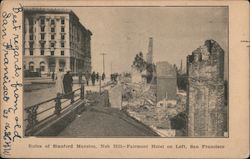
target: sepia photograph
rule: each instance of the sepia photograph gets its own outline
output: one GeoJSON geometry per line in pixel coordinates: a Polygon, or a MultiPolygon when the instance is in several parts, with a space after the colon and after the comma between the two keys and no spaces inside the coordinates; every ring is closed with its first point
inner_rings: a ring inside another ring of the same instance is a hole
{"type": "Polygon", "coordinates": [[[23,90],[24,132],[26,137],[32,136],[55,137],[121,137],[125,138],[134,137],[176,137],[212,137],[228,137],[228,112],[229,108],[228,99],[228,80],[229,70],[228,51],[229,23],[228,6],[184,6],[172,7],[120,6],[94,7],[79,6],[81,7],[24,7],[23,14],[23,90]]]}
{"type": "Polygon", "coordinates": [[[1,123],[0,158],[7,158],[190,158],[249,158],[249,50],[250,46],[249,31],[249,3],[245,1],[183,1],[176,1],[164,0],[160,1],[142,0],[126,1],[106,0],[75,0],[71,1],[53,0],[41,0],[37,1],[29,0],[5,0],[0,4],[1,20],[1,56],[1,123]]]}

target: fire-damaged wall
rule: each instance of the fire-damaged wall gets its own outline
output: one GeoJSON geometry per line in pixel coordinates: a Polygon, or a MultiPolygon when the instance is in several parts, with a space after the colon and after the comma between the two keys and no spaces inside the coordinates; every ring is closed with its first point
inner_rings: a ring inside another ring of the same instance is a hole
{"type": "Polygon", "coordinates": [[[161,61],[163,62],[157,62],[156,66],[157,80],[157,102],[161,101],[162,100],[167,97],[167,99],[172,100],[176,99],[177,87],[177,80],[176,73],[172,65],[170,64],[166,61],[161,61]]]}
{"type": "Polygon", "coordinates": [[[225,116],[227,115],[224,95],[224,52],[217,42],[213,40],[207,40],[204,45],[197,49],[192,52],[192,55],[187,56],[187,70],[188,80],[187,101],[188,123],[188,136],[200,136],[204,137],[223,136],[225,130],[226,118],[225,116]]]}

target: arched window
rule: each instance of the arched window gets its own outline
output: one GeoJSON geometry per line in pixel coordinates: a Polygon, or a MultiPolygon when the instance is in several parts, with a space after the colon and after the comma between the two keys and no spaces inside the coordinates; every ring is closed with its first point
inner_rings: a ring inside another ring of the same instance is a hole
{"type": "Polygon", "coordinates": [[[43,61],[41,62],[40,63],[40,68],[41,72],[45,71],[45,62],[43,61]]]}
{"type": "Polygon", "coordinates": [[[34,72],[34,62],[32,61],[30,62],[29,63],[29,71],[34,72]]]}

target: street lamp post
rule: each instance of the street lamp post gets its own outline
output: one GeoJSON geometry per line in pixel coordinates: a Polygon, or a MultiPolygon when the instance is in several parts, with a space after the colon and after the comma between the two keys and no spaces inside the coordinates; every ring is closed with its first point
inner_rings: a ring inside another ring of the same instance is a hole
{"type": "Polygon", "coordinates": [[[103,57],[103,72],[105,75],[105,57],[106,53],[101,53],[101,54],[103,57]]]}
{"type": "MultiPolygon", "coordinates": [[[[105,75],[105,56],[106,54],[105,53],[101,53],[101,54],[103,57],[103,72],[105,75]]],[[[103,79],[100,79],[99,86],[99,91],[101,94],[101,80],[103,79]]]]}

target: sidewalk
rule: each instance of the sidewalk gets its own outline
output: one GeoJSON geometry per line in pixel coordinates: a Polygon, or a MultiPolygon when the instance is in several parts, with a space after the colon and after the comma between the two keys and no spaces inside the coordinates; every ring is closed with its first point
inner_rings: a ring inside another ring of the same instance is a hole
{"type": "Polygon", "coordinates": [[[135,137],[139,136],[141,137],[158,136],[156,133],[149,128],[143,124],[133,119],[127,115],[123,112],[113,108],[100,106],[93,106],[88,108],[69,125],[57,136],[80,137],[126,137],[130,136],[131,137],[135,137]]]}

